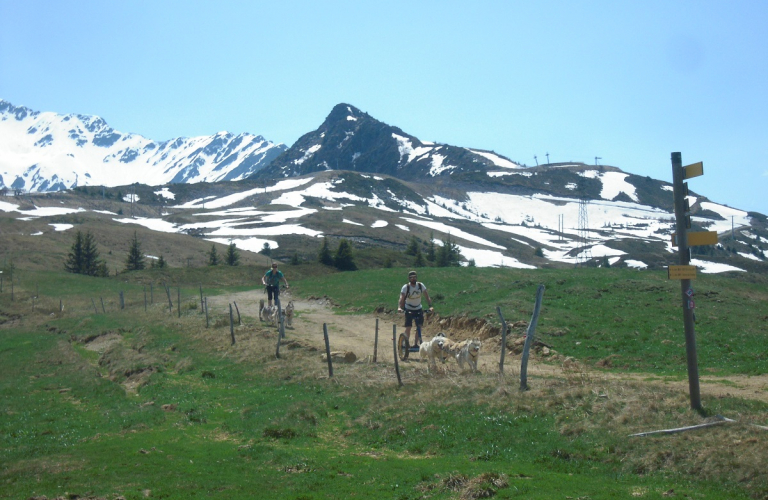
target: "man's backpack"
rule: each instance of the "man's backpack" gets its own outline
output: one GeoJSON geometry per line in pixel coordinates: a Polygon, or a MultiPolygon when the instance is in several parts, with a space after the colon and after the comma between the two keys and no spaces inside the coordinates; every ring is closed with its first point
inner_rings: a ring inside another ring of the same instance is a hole
{"type": "MultiPolygon", "coordinates": [[[[407,285],[406,298],[410,298],[412,292],[411,291],[410,283],[408,283],[407,282],[406,287],[407,285]]],[[[421,282],[417,282],[417,287],[420,293],[424,288],[423,285],[421,282]]]]}

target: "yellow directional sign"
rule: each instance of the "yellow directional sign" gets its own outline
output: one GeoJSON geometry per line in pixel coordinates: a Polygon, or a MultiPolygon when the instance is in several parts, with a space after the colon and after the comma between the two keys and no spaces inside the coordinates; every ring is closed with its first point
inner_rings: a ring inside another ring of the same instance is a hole
{"type": "Polygon", "coordinates": [[[687,179],[703,175],[703,162],[698,162],[693,164],[683,167],[684,171],[684,179],[687,179]]]}
{"type": "Polygon", "coordinates": [[[689,265],[670,265],[668,268],[668,279],[696,279],[696,267],[689,265]]]}
{"type": "MultiPolygon", "coordinates": [[[[691,232],[687,233],[688,241],[688,246],[700,246],[718,244],[718,239],[717,232],[713,231],[706,231],[702,232],[691,232]]],[[[676,233],[672,233],[672,245],[677,247],[677,242],[676,233]]]]}

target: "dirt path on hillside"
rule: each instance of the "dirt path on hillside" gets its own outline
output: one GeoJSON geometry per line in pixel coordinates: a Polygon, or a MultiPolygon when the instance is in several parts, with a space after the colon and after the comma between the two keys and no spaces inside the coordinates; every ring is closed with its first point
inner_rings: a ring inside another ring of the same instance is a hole
{"type": "MultiPolygon", "coordinates": [[[[377,315],[357,314],[336,314],[330,300],[326,298],[297,299],[285,294],[281,298],[284,307],[293,299],[296,313],[292,327],[286,327],[286,339],[299,340],[324,351],[323,323],[328,327],[331,351],[352,351],[360,361],[373,356],[376,320],[377,315]]],[[[528,377],[545,376],[563,376],[580,372],[592,380],[610,379],[643,380],[688,392],[687,379],[681,381],[657,380],[647,374],[620,373],[603,371],[570,360],[564,363],[561,357],[547,358],[533,356],[529,362],[528,377]]],[[[768,375],[754,376],[708,376],[700,374],[700,390],[702,396],[732,396],[760,401],[768,403],[768,375]]],[[[236,302],[241,314],[258,320],[259,300],[266,300],[266,295],[260,291],[251,291],[209,298],[209,306],[223,306],[231,302],[236,302]]],[[[402,317],[391,314],[378,315],[379,330],[377,359],[381,362],[393,363],[392,336],[394,321],[397,321],[397,334],[403,333],[402,317]]],[[[497,337],[484,341],[477,368],[482,372],[491,373],[498,369],[501,339],[497,337]]],[[[512,375],[519,374],[520,356],[512,355],[508,350],[505,359],[505,373],[512,375]]],[[[401,365],[405,368],[410,367],[427,370],[427,363],[419,361],[418,353],[411,353],[410,359],[401,365]]],[[[440,330],[436,320],[426,322],[424,329],[424,338],[429,339],[440,330]]],[[[449,331],[449,336],[456,340],[472,337],[471,332],[461,332],[449,331]]],[[[457,363],[450,363],[447,369],[458,372],[457,363]]]]}

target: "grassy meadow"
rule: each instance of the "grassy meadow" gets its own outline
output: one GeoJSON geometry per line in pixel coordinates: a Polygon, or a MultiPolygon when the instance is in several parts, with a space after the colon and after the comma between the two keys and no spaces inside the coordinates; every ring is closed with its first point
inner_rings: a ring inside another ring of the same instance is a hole
{"type": "MultiPolygon", "coordinates": [[[[212,296],[255,288],[262,267],[221,267],[138,271],[108,278],[92,278],[56,272],[17,270],[12,301],[7,279],[0,298],[0,498],[103,498],[107,499],[268,498],[302,499],[343,498],[445,499],[450,498],[603,499],[626,498],[768,498],[768,431],[768,404],[726,395],[703,397],[704,414],[691,411],[687,394],[662,382],[686,378],[680,287],[660,272],[608,269],[536,270],[461,268],[419,270],[441,318],[466,316],[497,322],[496,307],[500,306],[508,322],[529,321],[538,284],[546,287],[536,336],[556,351],[577,361],[577,368],[565,369],[556,361],[551,376],[537,378],[528,392],[519,392],[517,378],[493,373],[432,375],[416,363],[401,364],[406,383],[398,388],[390,355],[377,364],[337,365],[331,379],[316,350],[289,344],[275,360],[276,331],[247,316],[236,330],[238,342],[231,346],[228,318],[216,311],[207,329],[199,306],[199,289],[212,296]],[[668,436],[627,438],[632,433],[711,422],[716,414],[738,423],[668,436]],[[172,287],[173,310],[170,314],[162,282],[172,287]],[[123,291],[127,307],[120,310],[118,296],[123,291]],[[181,315],[176,307],[177,289],[181,289],[181,315]],[[145,311],[144,293],[155,295],[145,311]],[[623,379],[628,371],[642,376],[623,379]]],[[[768,332],[768,280],[762,275],[700,276],[695,282],[700,373],[724,377],[765,376],[768,370],[764,353],[768,332]]],[[[282,267],[296,296],[329,296],[341,315],[394,310],[407,270],[399,268],[339,273],[305,264],[282,267]]]]}

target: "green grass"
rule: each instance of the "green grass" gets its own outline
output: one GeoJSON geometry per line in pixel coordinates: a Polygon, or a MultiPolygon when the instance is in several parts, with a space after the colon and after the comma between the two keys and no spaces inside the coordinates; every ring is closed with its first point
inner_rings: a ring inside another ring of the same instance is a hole
{"type": "MultiPolygon", "coordinates": [[[[492,374],[446,378],[406,371],[407,384],[399,390],[389,364],[336,366],[334,379],[328,380],[316,354],[302,349],[286,350],[280,360],[273,359],[274,331],[256,324],[239,328],[237,345],[229,346],[228,328],[203,328],[198,310],[184,309],[181,319],[158,304],[143,311],[143,288],[159,276],[143,272],[104,280],[54,273],[27,274],[17,301],[11,302],[6,290],[0,297],[0,498],[72,495],[135,499],[148,498],[477,498],[493,493],[496,498],[661,498],[672,489],[677,498],[748,498],[768,494],[768,475],[760,468],[765,459],[765,437],[743,426],[720,431],[646,439],[626,439],[630,432],[687,425],[702,418],[688,408],[687,395],[637,382],[586,381],[577,374],[543,380],[537,389],[521,394],[512,378],[502,382],[492,374]],[[108,314],[94,314],[89,299],[123,290],[131,299],[125,312],[112,306],[108,314]],[[86,349],[85,342],[105,332],[120,333],[122,341],[100,354],[86,349]],[[67,307],[64,312],[43,310],[46,295],[57,290],[67,307]],[[41,296],[37,309],[32,309],[29,283],[37,283],[41,296]],[[122,385],[133,377],[144,377],[135,391],[126,391],[122,385]]],[[[605,270],[520,272],[513,270],[431,269],[421,274],[443,315],[468,313],[495,319],[494,306],[501,305],[508,320],[529,319],[538,282],[548,286],[539,330],[565,354],[595,359],[622,345],[630,367],[656,377],[681,370],[656,368],[667,351],[642,347],[634,330],[651,331],[679,310],[666,295],[675,294],[674,286],[655,274],[605,270]],[[643,306],[641,312],[623,311],[623,322],[613,327],[616,306],[630,302],[643,306]],[[650,318],[645,301],[664,312],[650,318]],[[550,333],[567,327],[569,331],[558,338],[550,333]],[[596,347],[579,350],[585,341],[596,347]]],[[[299,268],[288,280],[303,295],[328,295],[345,310],[395,307],[403,269],[332,274],[299,268]]],[[[700,288],[728,299],[728,332],[760,325],[761,317],[739,310],[733,294],[764,300],[765,284],[706,278],[700,288]]],[[[248,289],[247,275],[225,286],[214,282],[214,271],[191,275],[173,274],[164,277],[193,302],[201,282],[207,294],[248,289]]],[[[706,398],[707,412],[765,425],[766,404],[729,398],[706,398]]],[[[709,366],[722,374],[739,373],[730,360],[747,356],[735,342],[736,353],[714,357],[709,366]]],[[[757,362],[737,364],[744,373],[765,372],[757,362]]],[[[717,349],[703,341],[699,352],[717,349]]]]}
{"type": "MultiPolygon", "coordinates": [[[[537,331],[539,338],[562,354],[592,363],[611,357],[611,365],[616,369],[674,375],[686,372],[685,347],[680,281],[669,280],[664,272],[617,269],[530,270],[475,268],[430,268],[420,270],[419,280],[425,282],[440,317],[468,315],[499,323],[496,307],[500,307],[507,323],[531,320],[537,287],[543,283],[545,290],[537,331]]],[[[768,280],[761,276],[731,277],[700,274],[694,284],[697,322],[695,326],[699,364],[702,374],[768,374],[768,360],[763,354],[763,347],[768,340],[768,310],[763,306],[768,300],[768,280]]],[[[386,269],[348,274],[341,273],[302,280],[296,288],[303,294],[332,297],[342,311],[396,310],[400,287],[406,282],[407,269],[386,269]]]]}

